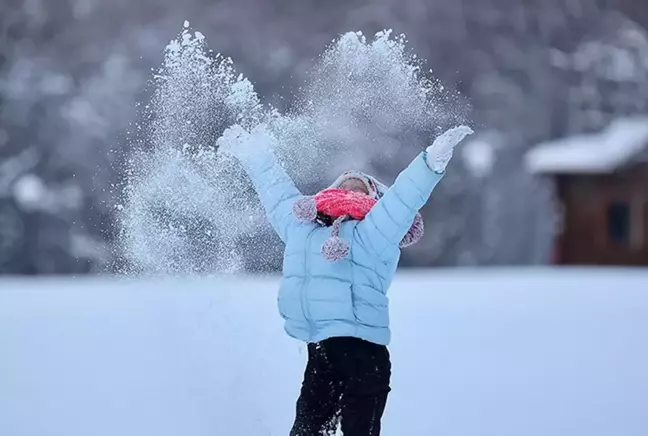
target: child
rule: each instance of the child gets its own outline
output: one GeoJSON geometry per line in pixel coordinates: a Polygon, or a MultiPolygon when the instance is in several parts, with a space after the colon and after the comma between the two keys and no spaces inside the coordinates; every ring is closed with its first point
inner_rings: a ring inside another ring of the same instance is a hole
{"type": "Polygon", "coordinates": [[[390,340],[387,292],[397,268],[401,248],[415,243],[422,236],[423,222],[418,212],[442,177],[456,145],[473,131],[464,125],[447,131],[422,153],[400,174],[391,188],[387,188],[371,176],[357,172],[344,172],[332,186],[313,197],[303,197],[274,157],[271,148],[274,137],[263,125],[248,133],[238,125],[226,130],[218,142],[220,152],[230,153],[238,158],[251,178],[272,226],[285,244],[282,284],[278,296],[278,305],[287,334],[308,344],[308,360],[291,436],[309,436],[334,434],[339,423],[344,436],[376,436],[380,434],[381,420],[390,388],[391,364],[387,346],[390,340]]]}

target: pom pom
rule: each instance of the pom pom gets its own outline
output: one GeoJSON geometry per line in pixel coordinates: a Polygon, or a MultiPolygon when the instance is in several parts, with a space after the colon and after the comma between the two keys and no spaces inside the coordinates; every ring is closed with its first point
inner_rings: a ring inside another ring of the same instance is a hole
{"type": "Polygon", "coordinates": [[[315,201],[313,197],[302,197],[294,202],[292,210],[295,217],[303,221],[307,221],[311,222],[316,220],[317,216],[317,209],[315,201]]]}
{"type": "Polygon", "coordinates": [[[424,233],[424,225],[422,217],[418,212],[407,234],[403,238],[399,244],[401,248],[404,248],[412,245],[418,242],[422,237],[424,233]]]}
{"type": "Polygon", "coordinates": [[[322,247],[322,254],[324,258],[331,262],[335,262],[340,260],[345,257],[349,255],[350,249],[349,244],[344,240],[337,236],[333,236],[325,241],[322,247]]]}

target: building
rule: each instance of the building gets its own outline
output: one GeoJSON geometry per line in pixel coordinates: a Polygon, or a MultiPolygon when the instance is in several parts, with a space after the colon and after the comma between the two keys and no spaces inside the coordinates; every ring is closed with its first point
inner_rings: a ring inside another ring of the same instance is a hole
{"type": "Polygon", "coordinates": [[[534,174],[554,178],[556,191],[556,211],[559,223],[556,234],[555,262],[559,264],[602,265],[648,265],[648,116],[616,119],[600,132],[574,136],[538,145],[526,154],[526,167],[534,174]]]}

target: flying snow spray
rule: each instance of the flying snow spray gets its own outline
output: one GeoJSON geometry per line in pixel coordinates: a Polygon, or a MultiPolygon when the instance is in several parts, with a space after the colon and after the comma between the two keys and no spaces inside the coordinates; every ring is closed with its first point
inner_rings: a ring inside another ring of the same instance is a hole
{"type": "Polygon", "coordinates": [[[386,158],[400,165],[407,161],[401,152],[412,147],[423,148],[442,123],[458,117],[452,109],[455,96],[435,80],[425,75],[416,56],[408,52],[404,36],[393,37],[391,31],[378,32],[371,41],[359,32],[346,33],[334,41],[318,59],[290,112],[283,114],[262,103],[251,82],[236,72],[232,60],[209,50],[204,35],[191,31],[187,22],[183,33],[166,47],[163,63],[152,79],[153,97],[144,109],[138,144],[130,159],[125,203],[121,213],[121,246],[134,270],[154,274],[214,274],[235,273],[255,268],[256,264],[272,264],[272,259],[280,258],[281,244],[271,232],[255,193],[240,165],[232,158],[217,153],[215,142],[226,128],[236,123],[250,129],[265,122],[278,139],[275,152],[298,186],[311,186],[328,182],[352,163],[354,169],[372,172],[386,158]]]}

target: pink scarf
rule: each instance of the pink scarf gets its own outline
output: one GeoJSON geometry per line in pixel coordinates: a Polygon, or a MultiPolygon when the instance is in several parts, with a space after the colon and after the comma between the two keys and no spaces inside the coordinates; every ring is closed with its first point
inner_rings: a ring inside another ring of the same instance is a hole
{"type": "Polygon", "coordinates": [[[376,204],[377,200],[366,194],[342,189],[326,189],[316,194],[314,198],[317,212],[330,216],[334,220],[340,217],[348,216],[355,220],[362,220],[368,214],[372,207],[376,204]]]}
{"type": "MultiPolygon", "coordinates": [[[[322,247],[322,254],[329,261],[337,261],[348,256],[350,252],[350,245],[339,237],[342,223],[347,219],[360,220],[364,219],[371,209],[379,201],[368,195],[343,189],[329,188],[318,193],[314,196],[308,196],[297,199],[293,205],[293,214],[300,220],[311,222],[318,222],[331,227],[331,237],[327,239],[322,247]],[[324,215],[332,221],[322,220],[321,215],[324,215]]],[[[421,215],[417,213],[409,231],[399,244],[401,248],[414,244],[422,237],[424,229],[421,215]]]]}

